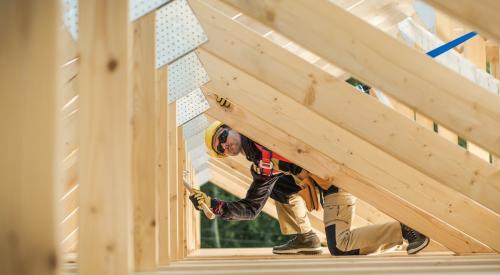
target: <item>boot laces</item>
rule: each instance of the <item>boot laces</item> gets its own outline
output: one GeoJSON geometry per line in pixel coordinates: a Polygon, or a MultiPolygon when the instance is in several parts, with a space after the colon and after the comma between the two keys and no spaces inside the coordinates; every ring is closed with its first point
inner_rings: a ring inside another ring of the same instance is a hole
{"type": "Polygon", "coordinates": [[[418,235],[416,231],[414,230],[409,230],[407,234],[407,239],[409,242],[413,242],[417,240],[418,239],[418,235]]]}

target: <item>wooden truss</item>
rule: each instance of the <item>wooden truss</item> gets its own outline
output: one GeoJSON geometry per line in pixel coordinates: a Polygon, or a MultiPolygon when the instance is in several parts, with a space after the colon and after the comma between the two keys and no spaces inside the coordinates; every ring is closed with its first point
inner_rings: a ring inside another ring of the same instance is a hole
{"type": "MultiPolygon", "coordinates": [[[[410,5],[412,1],[379,0],[364,4],[358,1],[286,0],[189,0],[190,7],[210,40],[195,50],[211,80],[201,88],[210,106],[206,114],[210,120],[219,120],[359,198],[354,227],[398,220],[426,234],[434,240],[423,255],[409,258],[396,253],[391,256],[336,258],[325,255],[315,258],[270,256],[270,249],[200,249],[200,216],[191,205],[182,181],[195,182],[196,172],[182,128],[177,126],[177,105],[167,95],[170,65],[155,67],[155,10],[130,23],[128,1],[88,0],[79,2],[79,36],[77,44],[61,25],[58,1],[10,1],[0,4],[1,37],[0,50],[1,161],[0,172],[0,274],[60,274],[67,271],[83,274],[182,274],[237,274],[324,274],[330,271],[368,273],[375,270],[400,273],[469,272],[475,274],[500,271],[500,161],[500,90],[488,89],[429,58],[418,48],[409,47],[393,36],[397,31],[393,23],[383,22],[377,28],[355,15],[371,15],[371,19],[388,7],[410,5]],[[344,81],[352,76],[374,87],[374,96],[366,95],[344,81]],[[215,101],[215,94],[231,101],[231,108],[220,107],[215,101]],[[467,149],[457,146],[458,138],[467,142],[467,149]]],[[[480,71],[489,70],[492,84],[499,79],[499,4],[495,1],[426,1],[443,12],[437,15],[436,33],[450,34],[457,21],[481,34],[470,44],[456,49],[480,71]]],[[[206,165],[214,184],[242,198],[251,182],[246,159],[209,159],[206,165]]],[[[313,212],[308,216],[315,231],[325,239],[322,212],[313,212]]],[[[272,200],[262,210],[277,218],[272,200]]],[[[394,14],[393,20],[401,21],[408,15],[394,14]]]]}

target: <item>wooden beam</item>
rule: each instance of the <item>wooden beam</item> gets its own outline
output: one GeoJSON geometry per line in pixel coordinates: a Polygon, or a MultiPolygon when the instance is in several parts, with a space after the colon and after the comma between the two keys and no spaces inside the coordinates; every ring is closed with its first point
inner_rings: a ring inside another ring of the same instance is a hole
{"type": "MultiPolygon", "coordinates": [[[[230,116],[221,108],[214,107],[214,98],[210,95],[209,100],[212,107],[207,112],[212,116],[226,123],[238,131],[263,144],[292,160],[309,171],[328,179],[334,179],[337,186],[345,189],[391,216],[427,234],[453,251],[459,253],[486,251],[490,250],[448,224],[413,206],[408,202],[392,192],[407,189],[398,187],[396,179],[391,176],[384,176],[383,169],[369,179],[349,168],[348,163],[340,159],[336,161],[326,155],[330,149],[320,151],[308,145],[281,129],[283,125],[278,122],[279,128],[275,128],[265,120],[249,112],[235,106],[230,112],[230,116]],[[387,182],[396,183],[393,187],[385,188],[380,187],[387,182]]],[[[349,153],[356,147],[341,145],[343,151],[350,156],[357,156],[349,153]]],[[[258,104],[260,108],[272,110],[274,118],[278,113],[273,110],[282,110],[258,104]]],[[[328,143],[330,147],[335,147],[337,142],[345,140],[343,136],[338,139],[328,143]]],[[[302,130],[309,135],[317,135],[309,130],[302,130]]],[[[281,122],[294,121],[289,119],[278,118],[281,122]]],[[[299,115],[303,115],[299,108],[294,110],[299,115]]],[[[322,132],[334,133],[323,127],[322,132]]],[[[310,122],[321,119],[316,118],[312,119],[306,119],[310,122]]],[[[248,95],[259,97],[252,91],[248,95]]],[[[265,96],[261,99],[275,101],[265,96]]],[[[442,192],[446,195],[448,190],[442,190],[436,193],[442,192]]],[[[226,93],[216,92],[226,97],[226,93]]],[[[385,160],[379,159],[379,162],[385,163],[385,160]]],[[[231,93],[239,94],[238,90],[231,93]]],[[[204,92],[210,92],[206,87],[204,92]]],[[[233,100],[233,96],[229,96],[230,100],[233,100]]],[[[369,167],[374,165],[365,163],[369,167]]],[[[266,87],[265,92],[270,92],[266,87]]],[[[375,172],[365,171],[371,174],[375,172]]],[[[325,137],[320,134],[318,136],[325,137]]]]}
{"type": "MultiPolygon", "coordinates": [[[[390,222],[395,220],[394,219],[377,210],[376,208],[363,201],[358,199],[356,206],[355,217],[352,226],[355,228],[365,225],[390,222]]],[[[210,163],[219,163],[224,164],[224,167],[220,167],[226,171],[233,171],[232,175],[239,174],[244,176],[247,183],[245,190],[250,186],[251,178],[248,161],[242,156],[235,156],[235,157],[220,159],[210,159],[210,163]]],[[[321,210],[308,213],[311,218],[311,223],[323,238],[324,236],[323,213],[321,210]]],[[[425,251],[447,251],[447,249],[433,240],[425,251]]],[[[242,197],[245,193],[242,193],[241,196],[237,195],[237,196],[242,197]]],[[[272,200],[270,200],[270,204],[274,204],[272,200]]],[[[238,193],[231,193],[236,194],[240,194],[243,190],[238,193]]],[[[226,190],[228,189],[218,185],[226,190]]],[[[239,188],[238,190],[233,192],[238,192],[239,188]]]]}
{"type": "Polygon", "coordinates": [[[185,213],[185,208],[187,200],[187,192],[183,182],[183,174],[186,167],[186,155],[184,135],[183,131],[183,127],[178,127],[177,132],[177,187],[178,205],[176,206],[178,209],[178,225],[177,248],[179,259],[183,259],[187,256],[186,239],[187,241],[185,222],[186,218],[185,213]]]}
{"type": "Polygon", "coordinates": [[[496,169],[480,159],[472,156],[460,148],[440,138],[432,131],[424,128],[414,122],[414,111],[411,112],[411,120],[409,120],[357,90],[349,84],[337,79],[243,26],[200,1],[192,1],[192,6],[210,39],[202,48],[275,88],[285,95],[302,104],[310,110],[358,136],[406,163],[500,214],[500,170],[496,169]]]}
{"type": "Polygon", "coordinates": [[[167,95],[167,88],[168,70],[166,65],[156,71],[156,87],[155,91],[156,99],[156,140],[156,153],[157,159],[156,172],[157,202],[156,208],[157,210],[157,226],[158,242],[157,246],[158,250],[158,265],[168,265],[170,261],[170,235],[169,186],[167,141],[167,116],[168,112],[167,95]]]}
{"type": "Polygon", "coordinates": [[[408,47],[401,42],[393,38],[339,7],[325,0],[312,2],[303,0],[295,1],[253,1],[223,0],[246,14],[255,18],[329,61],[339,66],[387,93],[419,112],[446,126],[468,140],[472,140],[491,152],[500,153],[500,133],[495,129],[500,129],[500,98],[437,63],[424,54],[408,47]]]}
{"type": "MultiPolygon", "coordinates": [[[[492,236],[500,233],[495,228],[500,225],[500,219],[498,215],[477,204],[472,200],[431,178],[339,127],[322,117],[312,112],[301,104],[283,95],[278,91],[205,51],[199,50],[199,55],[212,80],[206,86],[215,89],[219,95],[226,98],[230,101],[242,105],[260,117],[326,154],[331,158],[367,177],[377,180],[378,185],[397,194],[415,206],[427,211],[431,214],[494,248],[500,249],[500,239],[492,236]],[[472,220],[476,220],[475,225],[470,224],[472,220]],[[476,226],[481,224],[480,229],[476,226]]],[[[335,178],[330,174],[319,175],[326,179],[335,178]]]]}
{"type": "Polygon", "coordinates": [[[168,175],[169,195],[168,205],[169,213],[169,218],[170,238],[169,249],[170,261],[174,261],[180,259],[178,248],[179,235],[178,218],[179,220],[178,203],[179,198],[178,195],[178,169],[177,167],[178,163],[177,154],[178,139],[176,121],[176,105],[174,101],[168,105],[167,110],[167,153],[168,157],[167,162],[168,169],[167,170],[168,175]]]}
{"type": "Polygon", "coordinates": [[[60,265],[57,228],[58,217],[55,210],[55,202],[60,191],[60,166],[61,160],[58,131],[61,126],[59,118],[60,88],[58,84],[58,66],[59,58],[57,54],[59,1],[3,1],[0,5],[0,22],[3,26],[0,32],[2,39],[0,46],[0,91],[0,126],[2,130],[0,137],[0,222],[0,274],[58,274],[60,265]]]}
{"type": "Polygon", "coordinates": [[[176,266],[168,267],[154,274],[211,274],[288,274],[292,275],[307,274],[351,274],[384,274],[388,273],[407,274],[433,274],[437,273],[454,274],[490,274],[500,268],[499,255],[483,255],[474,257],[443,255],[420,255],[416,257],[411,257],[400,255],[389,255],[370,257],[340,257],[318,256],[311,257],[292,255],[271,255],[270,248],[254,248],[252,249],[203,249],[192,259],[183,262],[176,266]],[[210,260],[211,264],[207,266],[207,260],[210,260]]]}
{"type": "Polygon", "coordinates": [[[133,109],[132,118],[133,122],[132,149],[132,173],[134,225],[134,271],[151,271],[156,269],[156,203],[155,199],[156,191],[155,169],[156,155],[156,131],[155,110],[156,104],[155,99],[155,13],[150,13],[134,21],[133,26],[133,109]]]}
{"type": "Polygon", "coordinates": [[[440,10],[459,19],[485,36],[494,39],[498,42],[500,42],[500,31],[498,27],[500,24],[500,20],[497,15],[500,14],[500,4],[494,0],[486,0],[478,2],[467,0],[456,0],[458,1],[450,0],[425,0],[430,4],[440,10]]]}
{"type": "Polygon", "coordinates": [[[130,274],[132,265],[131,234],[132,211],[131,206],[131,130],[130,118],[131,110],[130,63],[131,37],[128,19],[128,1],[79,0],[79,21],[80,71],[79,75],[80,115],[80,216],[79,239],[79,274],[130,274]]]}

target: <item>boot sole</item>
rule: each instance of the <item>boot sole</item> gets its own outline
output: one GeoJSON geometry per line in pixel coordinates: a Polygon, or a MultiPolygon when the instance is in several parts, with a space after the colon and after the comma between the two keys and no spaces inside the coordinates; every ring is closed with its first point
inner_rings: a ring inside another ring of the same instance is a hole
{"type": "Polygon", "coordinates": [[[279,250],[272,250],[273,254],[296,255],[295,254],[309,255],[313,255],[322,254],[323,251],[322,251],[321,247],[317,248],[303,248],[299,249],[279,250]]]}
{"type": "Polygon", "coordinates": [[[430,243],[430,239],[428,238],[426,238],[424,242],[419,246],[415,248],[413,248],[407,251],[408,254],[411,255],[415,254],[421,251],[422,250],[430,243]]]}

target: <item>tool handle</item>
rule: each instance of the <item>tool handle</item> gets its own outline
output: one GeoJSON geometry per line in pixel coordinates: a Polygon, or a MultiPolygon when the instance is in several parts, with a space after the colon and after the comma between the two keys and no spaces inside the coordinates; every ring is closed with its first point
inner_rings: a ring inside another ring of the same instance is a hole
{"type": "Polygon", "coordinates": [[[212,220],[216,218],[216,216],[206,204],[202,202],[201,204],[202,208],[203,211],[205,215],[208,219],[212,220]]]}
{"type": "MultiPolygon", "coordinates": [[[[203,202],[201,204],[202,210],[207,218],[211,220],[216,218],[216,216],[207,205],[203,202]]],[[[187,182],[186,180],[183,180],[184,185],[189,192],[192,193],[193,193],[192,188],[187,182]]]]}

